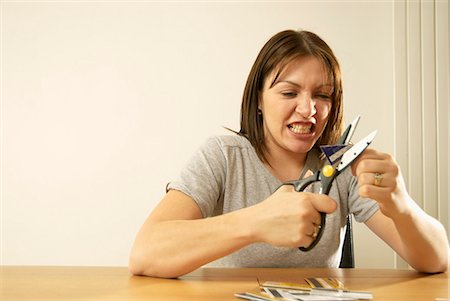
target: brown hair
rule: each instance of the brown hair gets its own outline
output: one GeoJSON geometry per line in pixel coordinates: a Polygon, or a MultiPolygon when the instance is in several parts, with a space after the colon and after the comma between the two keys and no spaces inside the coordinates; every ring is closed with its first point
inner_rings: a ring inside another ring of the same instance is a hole
{"type": "Polygon", "coordinates": [[[259,98],[263,88],[266,78],[276,70],[275,80],[288,64],[299,57],[308,56],[313,56],[319,59],[324,65],[334,87],[332,97],[332,109],[326,126],[321,136],[317,141],[314,147],[317,148],[319,145],[336,143],[342,131],[342,120],[343,110],[341,74],[339,64],[331,48],[318,36],[312,32],[302,31],[287,30],[274,35],[263,47],[257,57],[253,65],[247,80],[243,95],[241,107],[241,118],[239,134],[245,136],[253,146],[261,160],[267,162],[265,155],[266,147],[264,138],[263,117],[258,111],[259,98]]]}

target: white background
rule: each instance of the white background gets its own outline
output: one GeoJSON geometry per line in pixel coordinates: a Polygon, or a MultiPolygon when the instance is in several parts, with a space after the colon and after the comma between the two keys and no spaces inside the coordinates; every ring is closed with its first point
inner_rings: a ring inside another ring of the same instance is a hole
{"type": "MultiPolygon", "coordinates": [[[[1,9],[1,189],[1,263],[7,265],[127,265],[129,251],[137,231],[151,210],[164,195],[166,183],[173,179],[198,146],[209,136],[227,133],[223,126],[238,130],[241,98],[246,78],[259,50],[272,35],[284,29],[304,29],[314,31],[329,43],[340,61],[344,79],[345,119],[348,123],[357,115],[363,115],[355,140],[375,129],[379,131],[373,146],[389,153],[395,152],[393,4],[389,1],[251,2],[222,1],[218,2],[111,2],[105,1],[37,2],[3,1],[1,9]]],[[[395,258],[389,249],[363,227],[356,228],[357,267],[393,267],[395,258]]]]}

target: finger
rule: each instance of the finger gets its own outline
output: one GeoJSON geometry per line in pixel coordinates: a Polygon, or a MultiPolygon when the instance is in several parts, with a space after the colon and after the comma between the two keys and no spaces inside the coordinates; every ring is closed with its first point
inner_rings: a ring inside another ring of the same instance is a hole
{"type": "Polygon", "coordinates": [[[389,161],[378,159],[366,159],[362,161],[361,161],[356,168],[356,170],[355,175],[358,176],[363,173],[370,173],[385,172],[389,172],[391,169],[391,162],[389,161]]]}
{"type": "MultiPolygon", "coordinates": [[[[331,213],[335,211],[337,207],[337,203],[331,198],[328,195],[322,194],[304,193],[308,195],[308,198],[312,205],[318,212],[331,213]]],[[[316,223],[317,219],[315,219],[314,223],[319,224],[320,224],[320,221],[316,223]]]]}
{"type": "Polygon", "coordinates": [[[304,247],[306,248],[310,246],[317,238],[320,232],[321,227],[320,225],[316,225],[315,227],[314,225],[312,232],[304,237],[302,240],[301,245],[300,243],[299,247],[304,247]]]}
{"type": "Polygon", "coordinates": [[[316,232],[316,228],[317,226],[313,223],[312,223],[306,228],[309,229],[305,231],[305,235],[308,236],[312,237],[315,232],[316,232]]]}
{"type": "Polygon", "coordinates": [[[391,194],[391,189],[388,187],[383,187],[364,184],[366,185],[361,185],[359,188],[359,194],[361,197],[368,198],[372,199],[379,202],[388,199],[391,194]]]}
{"type": "Polygon", "coordinates": [[[298,247],[302,247],[306,248],[310,246],[314,241],[315,239],[311,236],[305,236],[305,237],[302,242],[298,247]]]}
{"type": "Polygon", "coordinates": [[[294,186],[291,184],[284,184],[280,186],[277,190],[277,191],[286,192],[291,192],[295,191],[294,186]]]}
{"type": "Polygon", "coordinates": [[[299,241],[297,246],[300,247],[307,247],[313,243],[313,242],[317,236],[317,233],[315,236],[316,231],[314,227],[311,226],[311,230],[307,233],[305,233],[300,241],[299,241]]]}
{"type": "Polygon", "coordinates": [[[395,180],[390,174],[386,173],[385,173],[364,172],[364,173],[359,174],[357,178],[359,186],[368,185],[372,185],[380,187],[394,187],[396,183],[395,184],[395,180]],[[377,181],[377,176],[377,174],[379,178],[377,181]]]}
{"type": "Polygon", "coordinates": [[[368,148],[361,154],[361,155],[357,157],[351,165],[352,171],[352,173],[355,177],[358,173],[357,170],[358,168],[362,168],[361,165],[364,166],[366,163],[366,161],[371,160],[372,162],[376,162],[372,160],[380,161],[388,158],[388,155],[384,153],[378,151],[374,149],[368,148]]]}
{"type": "Polygon", "coordinates": [[[309,170],[304,174],[303,179],[313,175],[314,173],[310,170],[309,170]]]}
{"type": "Polygon", "coordinates": [[[293,238],[291,247],[292,246],[298,247],[303,246],[308,246],[312,243],[313,239],[313,235],[315,232],[315,226],[311,223],[305,223],[307,224],[302,224],[298,230],[298,236],[293,238]]]}
{"type": "Polygon", "coordinates": [[[356,171],[358,166],[359,166],[361,161],[363,161],[366,157],[370,156],[370,154],[372,151],[372,149],[368,148],[362,152],[351,164],[351,167],[352,173],[355,177],[357,175],[356,171]]]}

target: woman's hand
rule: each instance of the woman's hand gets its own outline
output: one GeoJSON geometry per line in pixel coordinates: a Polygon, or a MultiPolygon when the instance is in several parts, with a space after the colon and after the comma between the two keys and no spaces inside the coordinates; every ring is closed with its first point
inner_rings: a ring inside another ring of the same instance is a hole
{"type": "Polygon", "coordinates": [[[366,149],[355,161],[352,165],[352,173],[358,178],[359,192],[360,196],[372,199],[378,202],[382,213],[387,216],[393,219],[399,214],[407,214],[411,209],[409,205],[411,200],[406,188],[398,165],[392,157],[388,154],[377,151],[373,149],[366,149]]]}
{"type": "Polygon", "coordinates": [[[274,193],[264,201],[252,207],[248,208],[252,210],[251,214],[254,218],[254,226],[255,240],[265,242],[275,246],[294,247],[308,247],[315,239],[314,233],[317,233],[321,220],[320,212],[331,213],[335,211],[337,207],[336,202],[326,195],[315,194],[304,192],[295,192],[293,185],[283,185],[274,193]]]}
{"type": "Polygon", "coordinates": [[[352,172],[357,177],[360,195],[377,201],[381,212],[377,212],[365,222],[369,228],[387,243],[416,270],[429,273],[441,272],[447,270],[449,246],[446,231],[442,224],[422,210],[408,194],[399,166],[390,155],[371,149],[366,149],[352,165],[352,172]]]}

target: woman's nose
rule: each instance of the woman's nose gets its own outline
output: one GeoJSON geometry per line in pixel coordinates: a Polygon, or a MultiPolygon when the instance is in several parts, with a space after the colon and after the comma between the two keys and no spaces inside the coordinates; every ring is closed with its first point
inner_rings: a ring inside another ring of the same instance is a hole
{"type": "Polygon", "coordinates": [[[313,116],[316,112],[315,102],[309,94],[302,94],[304,95],[300,95],[300,96],[297,103],[296,112],[300,114],[301,116],[305,118],[309,118],[313,116]]]}

